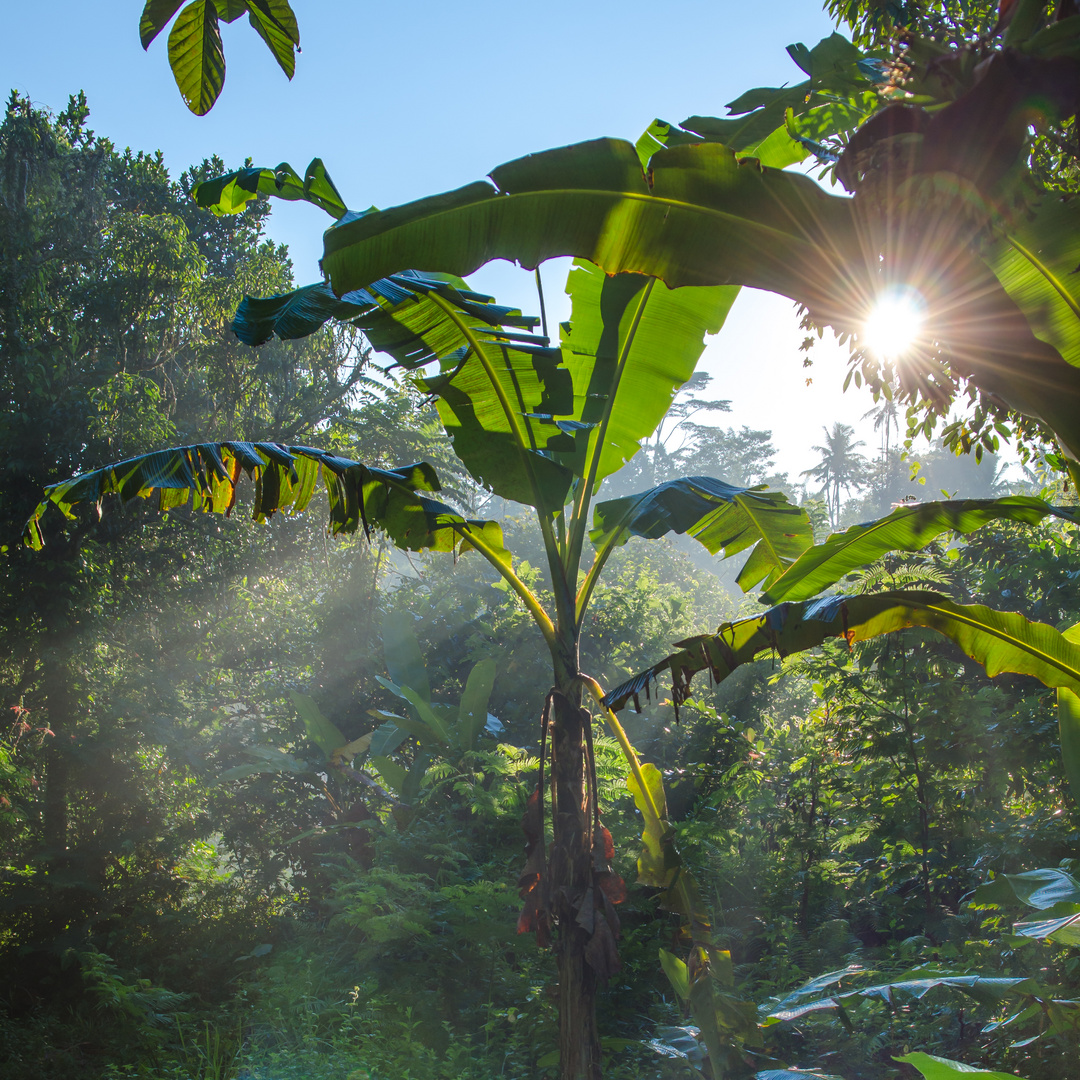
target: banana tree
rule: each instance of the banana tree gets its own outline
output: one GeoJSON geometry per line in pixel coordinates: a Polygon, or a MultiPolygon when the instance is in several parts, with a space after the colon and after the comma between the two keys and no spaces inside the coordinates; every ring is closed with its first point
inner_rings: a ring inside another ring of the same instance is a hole
{"type": "MultiPolygon", "coordinates": [[[[521,884],[525,906],[521,927],[554,939],[559,971],[560,1055],[564,1077],[598,1076],[600,1053],[594,1005],[597,988],[618,967],[616,910],[623,888],[610,869],[610,835],[601,824],[591,752],[591,721],[582,696],[603,691],[579,666],[579,640],[591,597],[609,556],[631,536],[693,535],[713,554],[749,553],[738,579],[744,588],[774,581],[813,541],[808,515],[777,492],[730,485],[711,477],[689,477],[592,508],[598,485],[626,462],[662,420],[677,390],[693,374],[707,335],[719,331],[738,290],[730,285],[673,289],[643,274],[606,275],[593,264],[577,261],[566,282],[573,310],[554,345],[539,319],[497,304],[453,275],[406,270],[338,296],[321,283],[282,296],[244,301],[234,327],[250,343],[311,333],[330,318],[353,322],[433,399],[456,453],[478,484],[497,495],[533,508],[546,548],[552,607],[518,575],[497,521],[471,519],[438,498],[439,477],[424,463],[393,469],[375,468],[307,446],[233,442],[176,447],[103,468],[50,487],[27,525],[27,543],[42,545],[41,517],[51,505],[72,516],[78,503],[96,505],[110,492],[126,501],[155,494],[163,511],[190,501],[197,510],[228,513],[243,473],[255,479],[254,517],[304,511],[320,479],[328,497],[332,532],[380,528],[403,549],[478,553],[527,607],[551,653],[552,679],[544,726],[554,839],[550,853],[543,851],[543,784],[539,785],[525,825],[537,832],[521,884]]],[[[646,840],[661,862],[642,873],[656,887],[675,886],[670,900],[690,926],[700,982],[710,961],[706,918],[685,874],[677,886],[659,774],[641,764],[615,721],[646,820],[646,840]]],[[[345,206],[317,161],[302,178],[290,168],[245,170],[210,185],[199,196],[225,210],[242,208],[248,191],[307,198],[340,219],[345,206]]],[[[412,710],[425,711],[415,688],[404,692],[412,710]]]]}

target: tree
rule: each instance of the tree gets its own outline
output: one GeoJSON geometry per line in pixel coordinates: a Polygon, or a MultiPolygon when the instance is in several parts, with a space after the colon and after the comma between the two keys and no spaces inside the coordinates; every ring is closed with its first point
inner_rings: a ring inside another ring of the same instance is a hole
{"type": "MultiPolygon", "coordinates": [[[[116,518],[102,530],[72,529],[44,560],[26,559],[17,542],[27,496],[44,484],[118,456],[147,452],[199,428],[221,437],[258,438],[266,431],[310,430],[345,411],[364,371],[358,336],[348,327],[295,344],[277,343],[257,357],[228,333],[228,319],[245,290],[276,290],[291,285],[287,253],[264,237],[265,206],[222,220],[197,207],[186,194],[201,172],[220,171],[222,163],[207,163],[173,183],[159,156],[120,151],[88,129],[88,105],[80,94],[56,117],[13,94],[0,127],[0,443],[4,457],[0,583],[5,701],[38,734],[22,740],[17,761],[36,781],[15,802],[21,828],[4,839],[14,857],[0,878],[3,902],[18,913],[16,938],[28,957],[69,930],[75,934],[131,897],[123,888],[107,889],[114,842],[130,841],[133,860],[150,862],[165,804],[139,780],[138,737],[147,731],[114,697],[119,695],[118,653],[142,651],[125,637],[138,624],[153,641],[155,613],[179,603],[193,571],[211,589],[247,558],[236,547],[223,552],[218,527],[144,533],[116,518]],[[31,868],[27,876],[11,873],[14,864],[31,868]]],[[[146,673],[127,701],[168,701],[171,692],[146,673]]],[[[153,704],[136,714],[152,728],[153,704]]]]}
{"type": "Polygon", "coordinates": [[[811,448],[822,456],[819,463],[801,474],[821,483],[831,521],[835,527],[839,522],[841,505],[840,493],[842,488],[848,492],[866,485],[868,478],[867,464],[864,457],[855,451],[864,443],[852,441],[854,429],[848,425],[836,422],[831,432],[825,428],[826,441],[824,446],[816,445],[811,448]]]}
{"type": "Polygon", "coordinates": [[[863,421],[873,416],[874,422],[874,431],[881,431],[881,457],[886,458],[889,452],[891,435],[894,431],[899,435],[899,408],[893,396],[885,396],[876,407],[863,414],[863,421]]]}
{"type": "MultiPolygon", "coordinates": [[[[423,465],[383,471],[302,447],[229,443],[181,447],[155,459],[137,459],[51,487],[47,501],[66,509],[114,491],[130,496],[157,490],[166,509],[192,492],[205,510],[229,506],[241,468],[258,477],[255,516],[305,507],[319,470],[327,486],[335,532],[377,523],[404,547],[479,551],[528,607],[551,651],[554,685],[545,710],[552,757],[554,842],[549,865],[543,851],[542,785],[525,821],[530,840],[523,923],[543,935],[557,921],[563,1076],[597,1076],[600,1056],[592,1006],[597,980],[613,970],[614,883],[590,772],[590,725],[580,705],[584,688],[601,693],[578,665],[580,622],[607,557],[630,536],[686,531],[728,555],[756,544],[738,579],[744,587],[786,579],[787,603],[687,646],[603,699],[616,707],[648,689],[661,671],[673,672],[675,702],[686,700],[693,672],[709,669],[718,680],[764,650],[797,651],[837,635],[852,641],[914,624],[949,635],[991,671],[1021,670],[1067,690],[1080,687],[1080,651],[1050,627],[918,592],[795,603],[800,589],[834,583],[836,537],[808,555],[808,520],[780,497],[695,476],[597,506],[590,535],[598,554],[580,580],[580,563],[594,488],[650,435],[698,356],[702,332],[719,328],[736,284],[768,288],[799,300],[815,319],[851,334],[880,290],[915,275],[927,307],[931,351],[899,375],[903,392],[935,418],[967,379],[981,411],[952,431],[956,445],[994,445],[985,425],[1019,412],[1025,433],[1052,432],[1066,452],[1080,447],[1076,415],[1080,381],[1071,365],[1075,300],[1055,270],[1072,263],[1075,209],[1043,196],[1028,216],[989,236],[982,207],[1004,199],[1027,146],[1026,102],[1035,95],[1060,120],[1075,112],[1069,81],[1078,68],[1074,26],[1044,28],[1041,16],[977,69],[967,53],[946,81],[938,70],[953,59],[946,48],[918,86],[940,109],[892,108],[883,62],[834,36],[813,49],[792,48],[810,81],[792,89],[753,92],[731,106],[740,119],[693,118],[680,128],[658,122],[637,146],[608,139],[531,156],[493,170],[492,180],[386,212],[348,213],[318,161],[301,177],[291,169],[247,169],[199,187],[199,200],[228,214],[262,193],[309,199],[333,214],[322,261],[331,283],[247,304],[237,323],[246,340],[297,336],[336,316],[361,325],[372,344],[414,369],[438,357],[441,371],[424,379],[462,461],[478,481],[536,510],[548,558],[553,615],[514,571],[496,523],[471,520],[432,498],[438,479],[423,465]],[[576,304],[557,358],[527,320],[469,292],[460,278],[491,258],[514,258],[531,269],[555,254],[578,257],[569,288],[576,304]],[[835,173],[856,192],[853,200],[826,195],[806,178],[780,170],[829,138],[851,134],[835,173]],[[1011,119],[988,146],[987,125],[1004,107],[1011,119]],[[942,195],[934,185],[942,171],[958,178],[942,195]]],[[[1034,501],[996,506],[930,506],[917,523],[890,514],[872,542],[845,534],[841,559],[863,559],[876,542],[918,544],[948,528],[974,528],[995,514],[1033,520],[1062,510],[1034,501]]],[[[640,765],[610,709],[605,715],[623,744],[647,825],[643,878],[666,884],[663,792],[640,765]]],[[[691,1000],[708,982],[709,949],[698,936],[683,983],[691,1000]]],[[[863,356],[856,374],[879,383],[895,374],[863,356]]],[[[682,914],[693,924],[698,910],[684,888],[682,914]]],[[[28,533],[36,545],[42,503],[28,533]]]]}

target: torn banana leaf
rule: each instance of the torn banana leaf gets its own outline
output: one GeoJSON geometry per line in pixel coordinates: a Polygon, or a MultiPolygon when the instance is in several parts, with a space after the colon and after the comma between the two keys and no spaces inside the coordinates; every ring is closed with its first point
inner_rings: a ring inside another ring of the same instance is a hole
{"type": "Polygon", "coordinates": [[[467,520],[451,507],[426,496],[441,489],[434,469],[426,462],[391,470],[375,468],[310,447],[236,441],[176,447],[129,459],[46,487],[41,501],[24,527],[24,543],[38,551],[44,544],[40,520],[50,505],[55,505],[71,520],[74,505],[92,503],[99,509],[104,496],[118,493],[123,503],[157,494],[159,510],[165,511],[191,502],[192,509],[229,515],[234,505],[241,473],[255,480],[253,519],[262,522],[278,510],[291,515],[305,511],[320,479],[328,499],[330,530],[335,534],[380,526],[398,546],[410,550],[451,551],[474,547],[509,565],[510,555],[503,544],[501,528],[496,522],[467,520]]]}
{"type": "Polygon", "coordinates": [[[832,638],[844,638],[849,644],[910,627],[933,629],[952,640],[969,656],[984,666],[989,677],[1005,672],[1031,675],[1049,686],[1080,692],[1080,647],[1048,624],[1033,622],[1016,613],[999,612],[980,605],[964,606],[927,591],[901,591],[854,597],[835,596],[801,603],[783,603],[759,615],[722,626],[717,634],[697,636],[677,643],[681,649],[606,694],[604,704],[616,711],[632,699],[640,709],[640,699],[663,674],[671,673],[672,699],[676,708],[691,695],[691,678],[706,670],[717,684],[739,667],[768,651],[783,657],[815,647],[832,638]]]}

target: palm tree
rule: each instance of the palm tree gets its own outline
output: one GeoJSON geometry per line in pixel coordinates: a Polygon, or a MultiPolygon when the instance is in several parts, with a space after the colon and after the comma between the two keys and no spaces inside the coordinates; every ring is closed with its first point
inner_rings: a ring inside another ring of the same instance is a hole
{"type": "Polygon", "coordinates": [[[899,435],[899,421],[900,409],[894,397],[885,397],[878,406],[869,410],[863,414],[863,420],[873,417],[875,432],[881,431],[881,455],[884,460],[888,455],[890,444],[890,434],[894,429],[899,435]]]}
{"type": "Polygon", "coordinates": [[[821,482],[831,523],[834,527],[839,524],[841,488],[848,492],[865,486],[868,478],[867,460],[855,450],[865,444],[861,441],[853,441],[854,430],[851,426],[837,422],[830,431],[824,427],[826,438],[824,446],[819,445],[811,448],[821,455],[820,463],[800,474],[821,482]]]}

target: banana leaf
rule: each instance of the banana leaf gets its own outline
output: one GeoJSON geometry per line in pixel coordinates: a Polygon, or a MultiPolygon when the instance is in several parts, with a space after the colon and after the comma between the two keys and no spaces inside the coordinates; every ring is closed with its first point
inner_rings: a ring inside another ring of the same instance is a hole
{"type": "Polygon", "coordinates": [[[908,1064],[917,1070],[925,1080],[985,1080],[1023,1080],[1015,1074],[976,1068],[963,1063],[920,1052],[912,1052],[893,1059],[897,1061],[908,1064]]]}
{"type": "Polygon", "coordinates": [[[288,201],[307,201],[319,207],[338,220],[347,213],[347,207],[320,159],[315,157],[309,164],[303,178],[287,163],[281,163],[275,169],[249,166],[200,183],[191,191],[197,205],[219,216],[238,213],[260,195],[272,196],[288,201]]]}
{"type": "Polygon", "coordinates": [[[756,616],[724,625],[716,635],[702,635],[676,643],[681,649],[606,694],[603,704],[616,711],[632,699],[639,708],[641,694],[651,695],[651,686],[663,673],[671,672],[672,698],[676,708],[691,695],[690,681],[697,673],[707,670],[716,683],[765,652],[774,652],[782,657],[810,649],[835,636],[852,643],[910,627],[921,627],[937,631],[955,642],[966,654],[984,666],[989,676],[1009,672],[1033,676],[1049,687],[1064,687],[1080,693],[1080,647],[1049,625],[1029,621],[1019,614],[995,611],[981,605],[963,606],[929,591],[900,591],[853,597],[837,596],[799,603],[784,603],[756,616]]]}
{"type": "Polygon", "coordinates": [[[649,438],[666,414],[677,390],[691,377],[705,347],[705,337],[720,331],[739,290],[733,286],[698,287],[673,290],[652,278],[636,274],[607,275],[596,265],[577,259],[568,277],[566,290],[572,301],[571,320],[561,326],[562,361],[572,380],[574,399],[568,418],[580,422],[572,455],[555,455],[580,478],[586,475],[599,438],[603,440],[594,474],[596,483],[616,471],[638,451],[642,440],[649,438]]]}
{"type": "Polygon", "coordinates": [[[1019,874],[1003,874],[976,889],[969,903],[974,910],[1012,906],[1023,904],[1039,911],[1039,918],[1028,918],[1015,921],[1012,932],[1018,936],[1054,941],[1059,944],[1080,945],[1080,882],[1064,871],[1054,868],[1043,868],[1019,874]]]}
{"type": "MultiPolygon", "coordinates": [[[[305,286],[288,293],[264,298],[245,297],[239,306],[231,327],[243,343],[258,346],[274,336],[288,341],[313,334],[331,319],[350,321],[364,331],[372,346],[408,369],[417,368],[462,346],[461,331],[429,297],[433,292],[452,305],[474,332],[485,333],[505,327],[530,330],[541,321],[535,316],[524,316],[518,309],[496,305],[492,297],[468,290],[464,282],[449,275],[404,271],[337,298],[326,282],[305,286]]],[[[536,345],[546,345],[548,340],[529,334],[514,337],[536,345]]]]}
{"type": "Polygon", "coordinates": [[[494,258],[507,258],[531,269],[550,257],[571,255],[591,261],[609,273],[632,271],[661,278],[670,286],[740,284],[769,289],[797,298],[842,299],[855,283],[869,280],[850,200],[827,194],[810,178],[737,160],[734,152],[717,143],[673,146],[654,153],[647,180],[634,147],[621,139],[602,139],[531,155],[498,167],[490,174],[494,183],[482,182],[385,211],[345,216],[325,233],[323,267],[338,295],[411,265],[424,265],[464,276],[494,258]]]}
{"type": "Polygon", "coordinates": [[[737,487],[709,477],[691,477],[667,482],[646,492],[596,504],[590,540],[601,551],[626,543],[631,535],[652,539],[673,532],[693,535],[712,555],[722,551],[725,558],[752,547],[752,552],[736,579],[745,592],[763,579],[772,583],[813,544],[813,528],[806,511],[789,503],[784,493],[765,490],[765,486],[737,487]]]}
{"type": "Polygon", "coordinates": [[[824,543],[808,548],[764,593],[760,602],[768,604],[809,599],[834,584],[854,569],[871,563],[891,551],[919,551],[944,532],[970,533],[993,521],[1008,520],[1036,524],[1050,515],[1077,522],[1078,510],[1074,507],[1055,507],[1035,497],[1010,496],[994,500],[965,500],[904,504],[879,520],[853,526],[844,532],[832,535],[824,543]]]}
{"type": "Polygon", "coordinates": [[[1039,919],[1027,919],[1015,922],[1013,926],[1013,934],[1043,940],[1049,940],[1061,945],[1080,946],[1080,903],[1061,902],[1041,911],[1039,919]]]}
{"type": "MultiPolygon", "coordinates": [[[[745,285],[777,292],[807,306],[818,321],[857,333],[873,300],[885,283],[873,228],[853,200],[826,193],[808,177],[766,167],[715,142],[673,145],[655,151],[644,173],[635,147],[621,140],[603,139],[531,155],[494,169],[492,179],[385,211],[345,216],[324,235],[324,267],[338,296],[412,264],[466,275],[491,259],[504,258],[530,268],[551,257],[570,255],[593,262],[609,274],[630,271],[659,278],[670,286],[745,285]]],[[[1080,375],[1050,343],[1035,336],[1022,311],[983,261],[952,239],[946,259],[921,250],[890,252],[890,274],[915,274],[927,308],[925,334],[947,355],[951,370],[1018,411],[1043,421],[1074,454],[1080,455],[1080,375]]]]}
{"type": "Polygon", "coordinates": [[[560,351],[472,335],[477,349],[470,343],[441,360],[441,372],[421,380],[422,387],[435,396],[438,413],[456,453],[473,477],[501,496],[552,513],[564,506],[575,475],[555,457],[557,449],[572,449],[575,441],[552,419],[569,414],[573,400],[569,373],[561,365],[560,351]]]}
{"type": "Polygon", "coordinates": [[[241,472],[255,480],[254,519],[262,522],[277,511],[296,515],[307,508],[319,478],[328,496],[330,529],[336,535],[376,525],[384,529],[396,545],[409,550],[465,551],[469,546],[481,547],[492,557],[509,565],[510,555],[503,543],[501,527],[495,522],[467,520],[450,507],[419,493],[439,491],[439,481],[433,468],[425,462],[393,470],[374,468],[314,448],[273,443],[226,442],[181,446],[133,458],[49,486],[24,528],[24,543],[38,551],[44,543],[39,521],[50,505],[55,505],[71,520],[74,505],[90,502],[99,510],[104,495],[118,494],[123,503],[157,494],[159,509],[163,511],[189,503],[198,511],[229,514],[234,506],[241,472]]]}
{"type": "Polygon", "coordinates": [[[840,34],[834,33],[811,49],[802,44],[788,46],[788,54],[810,78],[792,86],[752,89],[728,104],[729,118],[693,116],[683,121],[681,127],[709,140],[723,143],[741,154],[757,155],[763,164],[783,167],[805,158],[809,149],[825,138],[853,130],[877,108],[878,98],[872,87],[884,78],[874,62],[840,34]],[[782,141],[773,138],[781,133],[788,137],[782,141]]]}
{"type": "Polygon", "coordinates": [[[309,738],[313,742],[322,750],[328,759],[332,758],[336,750],[345,746],[347,741],[337,726],[324,715],[312,698],[289,689],[289,697],[303,722],[309,738]]]}
{"type": "Polygon", "coordinates": [[[459,703],[458,726],[458,742],[465,751],[474,751],[480,734],[488,720],[488,705],[493,688],[496,671],[495,660],[485,659],[475,664],[469,674],[459,703]]]}
{"type": "Polygon", "coordinates": [[[346,319],[364,331],[371,345],[412,370],[439,358],[441,371],[420,381],[423,388],[436,397],[438,412],[456,452],[471,474],[501,497],[553,511],[564,505],[574,475],[553,457],[554,449],[574,450],[574,440],[545,418],[570,415],[574,405],[570,373],[560,365],[560,351],[548,348],[548,339],[527,333],[539,320],[516,309],[495,305],[491,297],[470,291],[460,278],[407,271],[375,282],[337,299],[327,285],[312,285],[282,296],[243,300],[232,326],[239,338],[255,346],[272,337],[293,338],[312,333],[330,319],[346,319]]]}
{"type": "MultiPolygon", "coordinates": [[[[1071,690],[1063,687],[1057,690],[1059,739],[1062,762],[1074,800],[1080,802],[1080,696],[1071,690]]],[[[1065,638],[1074,642],[1080,641],[1080,623],[1064,631],[1065,638]]]]}
{"type": "Polygon", "coordinates": [[[850,968],[821,976],[784,998],[769,1009],[766,1018],[775,1022],[788,1022],[818,1011],[844,1008],[843,1003],[859,999],[878,999],[891,1006],[900,998],[919,1000],[932,990],[942,988],[954,990],[985,1004],[994,1004],[1006,998],[1035,993],[1039,986],[1027,977],[990,977],[978,975],[957,975],[916,969],[894,980],[840,992],[839,988],[855,974],[850,968]],[[831,986],[837,989],[820,997],[814,996],[831,986]]]}
{"type": "Polygon", "coordinates": [[[984,252],[984,257],[1007,292],[1023,313],[1037,337],[1051,346],[1071,365],[1080,365],[1080,281],[1075,271],[1080,262],[1080,207],[1074,199],[1063,198],[1060,194],[1047,192],[1032,213],[1024,215],[984,252]]]}
{"type": "Polygon", "coordinates": [[[1018,874],[1002,874],[977,888],[969,901],[971,907],[977,910],[988,908],[1023,904],[1042,911],[1059,903],[1080,903],[1080,883],[1064,871],[1054,868],[1043,868],[1018,874]]]}

